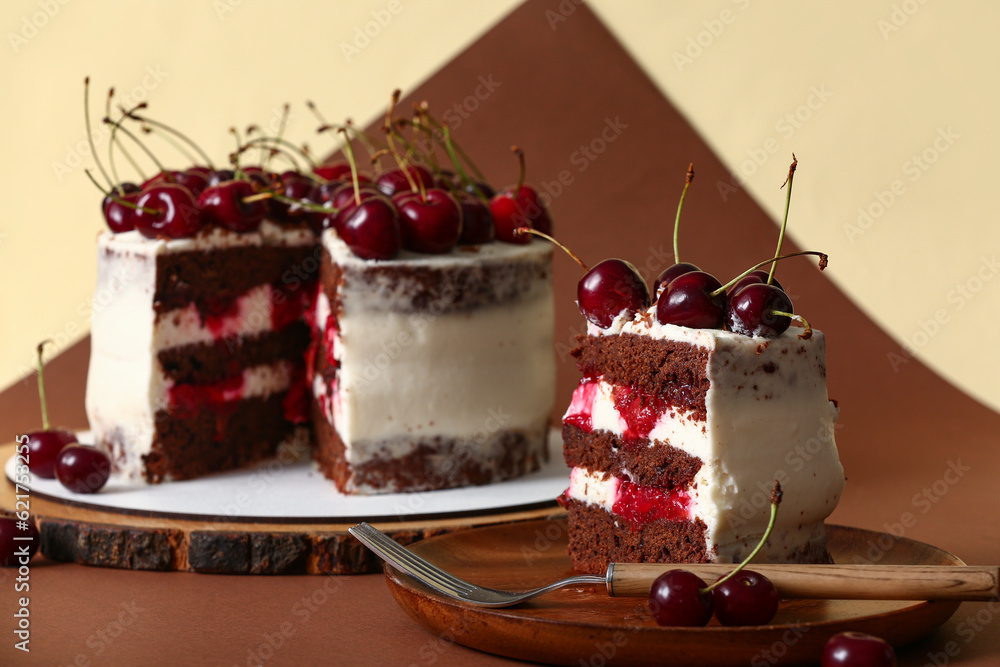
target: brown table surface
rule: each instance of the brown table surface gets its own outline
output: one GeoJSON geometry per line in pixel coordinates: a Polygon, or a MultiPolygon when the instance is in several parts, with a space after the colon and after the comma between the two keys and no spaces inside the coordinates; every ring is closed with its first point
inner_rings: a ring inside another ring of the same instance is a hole
{"type": "MultiPolygon", "coordinates": [[[[660,93],[591,12],[580,6],[553,31],[544,13],[558,3],[533,0],[518,9],[418,89],[409,99],[428,99],[439,112],[472,98],[483,77],[500,83],[464,117],[456,134],[494,183],[512,182],[517,172],[507,147],[517,141],[527,152],[529,180],[553,194],[552,210],[558,236],[590,263],[608,256],[622,256],[653,275],[668,265],[673,212],[687,163],[694,160],[698,175],[687,200],[682,238],[683,257],[720,276],[731,276],[773,252],[776,226],[742,190],[720,198],[716,185],[730,177],[698,134],[660,93]]],[[[381,577],[239,577],[109,570],[34,560],[30,573],[31,661],[38,664],[499,664],[505,659],[475,652],[431,635],[395,606],[381,577]]],[[[831,519],[835,523],[884,530],[912,515],[904,535],[947,549],[971,564],[1000,564],[1000,504],[996,490],[1000,458],[1000,418],[910,357],[806,260],[783,264],[780,277],[809,321],[828,334],[829,392],[842,406],[837,440],[849,480],[843,500],[831,519]]],[[[944,629],[900,652],[900,664],[1000,665],[1000,603],[964,604],[944,629]]],[[[48,370],[50,412],[57,423],[84,426],[83,396],[89,345],[85,340],[53,361],[48,370]]],[[[556,257],[558,387],[557,414],[567,402],[578,375],[564,352],[583,323],[573,303],[580,269],[564,258],[556,257]]],[[[0,439],[6,442],[39,424],[33,377],[0,394],[0,439]]],[[[13,647],[14,574],[1,571],[0,664],[26,658],[13,647]]],[[[809,157],[802,160],[796,184],[807,181],[809,157]]]]}

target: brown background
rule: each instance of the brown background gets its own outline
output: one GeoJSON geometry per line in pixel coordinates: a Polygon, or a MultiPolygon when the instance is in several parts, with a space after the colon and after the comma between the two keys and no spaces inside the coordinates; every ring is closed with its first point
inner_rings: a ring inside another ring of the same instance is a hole
{"type": "MultiPolygon", "coordinates": [[[[670,229],[687,162],[694,161],[698,175],[686,202],[681,241],[682,257],[725,279],[772,253],[777,228],[742,190],[721,198],[714,184],[730,177],[705,144],[585,7],[552,31],[543,13],[558,3],[535,1],[525,4],[416,91],[411,99],[427,99],[440,113],[474,94],[482,76],[501,83],[457,128],[456,134],[496,186],[515,180],[516,166],[508,147],[517,142],[528,154],[528,180],[538,186],[559,180],[570,181],[551,204],[557,236],[591,264],[610,256],[623,257],[654,274],[672,262],[670,229]],[[601,135],[610,120],[624,129],[603,145],[601,135]],[[585,158],[580,148],[592,144],[594,159],[585,158]]],[[[81,664],[134,664],[178,660],[191,664],[243,664],[269,638],[282,644],[264,664],[485,664],[502,662],[433,637],[394,606],[379,576],[326,579],[303,577],[262,578],[98,570],[37,560],[31,570],[32,660],[40,664],[69,664],[80,655],[81,664]],[[131,623],[119,633],[118,616],[131,623]],[[121,605],[134,605],[134,618],[121,605]]],[[[829,391],[842,407],[837,440],[849,482],[833,522],[883,530],[911,514],[914,520],[904,535],[947,549],[971,564],[1000,563],[1000,505],[994,490],[1000,463],[1000,417],[960,392],[904,353],[805,259],[784,263],[778,272],[800,312],[828,336],[829,391]],[[962,466],[963,474],[954,484],[944,480],[951,466],[962,466]]],[[[1000,607],[966,603],[943,630],[901,653],[901,665],[922,665],[947,647],[959,650],[951,664],[995,664],[1000,658],[1000,607]]],[[[67,426],[84,426],[83,395],[88,349],[86,340],[52,362],[47,374],[52,418],[67,426]]],[[[580,271],[568,258],[556,257],[557,347],[564,351],[583,324],[573,302],[580,271]]],[[[0,394],[0,433],[5,441],[38,425],[33,378],[0,394]]],[[[0,663],[20,658],[6,629],[14,603],[12,574],[0,573],[2,595],[0,663]]],[[[557,409],[566,404],[578,376],[565,354],[560,352],[557,409]]],[[[795,188],[823,188],[809,178],[809,158],[801,161],[795,188]]]]}

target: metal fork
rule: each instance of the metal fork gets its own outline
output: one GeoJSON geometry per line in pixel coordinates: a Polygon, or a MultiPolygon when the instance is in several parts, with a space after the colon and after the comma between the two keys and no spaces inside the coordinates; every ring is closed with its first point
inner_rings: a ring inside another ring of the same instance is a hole
{"type": "MultiPolygon", "coordinates": [[[[899,600],[992,600],[1000,596],[1000,566],[916,565],[846,565],[771,564],[753,564],[753,570],[769,577],[783,598],[899,600]]],[[[479,606],[492,607],[508,607],[560,588],[570,586],[606,585],[609,596],[647,596],[656,576],[676,565],[651,563],[610,563],[605,576],[583,575],[570,577],[537,589],[513,592],[485,588],[457,577],[415,554],[366,522],[348,529],[351,534],[391,565],[444,595],[479,606]]],[[[732,564],[703,564],[686,563],[682,566],[708,582],[734,569],[732,564]]]]}
{"type": "MultiPolygon", "coordinates": [[[[540,588],[518,592],[503,591],[479,586],[455,576],[417,555],[367,523],[363,522],[348,529],[353,536],[391,565],[444,595],[480,606],[499,608],[512,606],[554,590],[569,586],[604,584],[611,586],[608,577],[593,575],[581,575],[570,577],[540,588]]],[[[608,576],[613,571],[609,567],[608,576]]]]}

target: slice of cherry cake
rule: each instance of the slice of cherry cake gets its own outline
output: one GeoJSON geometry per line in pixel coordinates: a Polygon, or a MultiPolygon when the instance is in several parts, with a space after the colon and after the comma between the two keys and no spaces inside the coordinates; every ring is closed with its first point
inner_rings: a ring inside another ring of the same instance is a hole
{"type": "Polygon", "coordinates": [[[785,497],[774,530],[758,559],[770,562],[829,562],[823,520],[834,510],[844,487],[844,477],[833,436],[838,409],[827,397],[824,336],[818,331],[801,340],[802,329],[791,328],[773,340],[747,336],[719,329],[700,329],[657,323],[654,306],[632,316],[624,311],[606,329],[591,323],[572,353],[583,376],[563,420],[564,453],[572,470],[569,488],[559,500],[569,511],[569,552],[576,569],[601,574],[610,562],[739,562],[755,545],[766,527],[774,479],[781,483],[785,497]]]}

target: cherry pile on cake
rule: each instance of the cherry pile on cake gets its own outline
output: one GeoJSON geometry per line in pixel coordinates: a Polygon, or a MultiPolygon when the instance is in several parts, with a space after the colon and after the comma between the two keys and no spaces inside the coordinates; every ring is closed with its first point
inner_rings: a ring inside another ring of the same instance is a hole
{"type": "MultiPolygon", "coordinates": [[[[829,562],[823,523],[838,503],[845,480],[833,436],[838,409],[827,397],[824,336],[792,312],[792,303],[773,275],[782,241],[774,257],[748,270],[726,285],[691,264],[678,262],[658,276],[651,293],[633,265],[618,259],[605,260],[588,271],[578,286],[578,302],[589,327],[572,353],[583,376],[563,420],[564,455],[572,470],[569,487],[560,501],[569,511],[569,552],[576,569],[603,573],[610,562],[738,562],[757,544],[767,525],[768,499],[775,480],[784,488],[785,508],[760,553],[765,562],[829,562]],[[793,318],[805,327],[790,327],[793,318]]],[[[694,176],[690,169],[684,193],[694,176]]]]}
{"type": "Polygon", "coordinates": [[[349,125],[320,127],[344,133],[347,163],[320,164],[281,134],[265,136],[253,126],[242,136],[234,129],[237,148],[226,168],[218,168],[187,136],[149,117],[144,104],[104,118],[111,129],[110,160],[96,163],[106,184],[103,211],[109,227],[98,239],[98,280],[92,326],[86,409],[97,446],[108,452],[117,472],[150,483],[193,478],[245,466],[276,455],[286,462],[311,451],[321,470],[344,493],[402,492],[491,483],[536,470],[547,458],[547,425],[554,397],[552,334],[551,244],[513,234],[520,226],[551,232],[551,219],[534,190],[524,183],[524,159],[518,149],[522,173],[516,185],[496,193],[424,104],[408,120],[393,117],[398,90],[386,116],[384,143],[349,125]],[[202,163],[179,171],[163,166],[139,135],[160,134],[202,163]],[[157,171],[140,186],[121,181],[113,158],[137,164],[133,153],[147,156],[157,171]],[[374,174],[358,168],[351,141],[370,147],[374,174]],[[293,168],[279,173],[270,165],[283,159],[293,168]]]}

